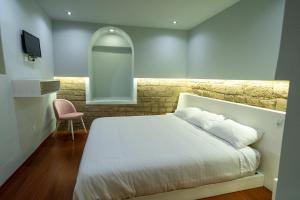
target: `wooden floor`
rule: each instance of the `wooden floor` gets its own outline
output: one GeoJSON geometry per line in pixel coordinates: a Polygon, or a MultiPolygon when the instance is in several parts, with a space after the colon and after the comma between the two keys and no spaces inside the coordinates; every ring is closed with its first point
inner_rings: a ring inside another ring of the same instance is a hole
{"type": "MultiPolygon", "coordinates": [[[[58,134],[55,138],[49,137],[38,149],[16,172],[0,189],[0,199],[3,200],[71,200],[80,161],[84,146],[86,141],[87,135],[80,132],[75,135],[75,141],[73,142],[70,135],[63,133],[58,134]]],[[[265,188],[260,188],[256,189],[250,190],[209,198],[205,200],[271,200],[271,192],[265,188]]]]}

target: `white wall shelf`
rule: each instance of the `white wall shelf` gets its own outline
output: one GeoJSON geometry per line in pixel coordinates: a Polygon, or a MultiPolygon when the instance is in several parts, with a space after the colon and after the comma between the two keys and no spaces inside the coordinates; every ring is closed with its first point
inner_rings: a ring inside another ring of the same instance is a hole
{"type": "Polygon", "coordinates": [[[60,81],[58,80],[13,80],[14,97],[39,97],[48,94],[53,93],[58,91],[60,87],[60,81]]]}

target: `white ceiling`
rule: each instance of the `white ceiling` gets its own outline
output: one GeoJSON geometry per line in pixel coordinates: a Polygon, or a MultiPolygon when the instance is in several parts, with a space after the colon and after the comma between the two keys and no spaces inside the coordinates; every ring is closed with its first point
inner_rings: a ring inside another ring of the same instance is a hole
{"type": "Polygon", "coordinates": [[[192,28],[238,2],[240,0],[36,0],[51,18],[59,20],[66,20],[90,22],[121,25],[138,26],[144,27],[165,28],[180,29],[187,30],[192,28]],[[68,10],[72,11],[72,16],[68,16],[65,12],[68,10]],[[173,20],[179,21],[176,25],[172,24],[173,20]]]}

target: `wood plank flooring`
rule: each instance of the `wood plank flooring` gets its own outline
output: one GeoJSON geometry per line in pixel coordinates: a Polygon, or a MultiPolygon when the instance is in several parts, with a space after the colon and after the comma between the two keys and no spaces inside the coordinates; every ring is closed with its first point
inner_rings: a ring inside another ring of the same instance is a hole
{"type": "MultiPolygon", "coordinates": [[[[84,132],[76,132],[74,143],[71,139],[71,135],[64,132],[57,134],[56,138],[50,137],[44,141],[37,150],[14,174],[0,189],[0,199],[3,200],[71,200],[81,157],[87,136],[84,132]]],[[[258,188],[256,189],[243,191],[211,198],[206,198],[206,200],[271,200],[271,192],[265,188],[258,188]]]]}
{"type": "Polygon", "coordinates": [[[272,198],[272,194],[267,188],[263,187],[259,188],[258,188],[242,191],[233,193],[222,195],[216,197],[212,197],[203,199],[201,200],[271,200],[272,198]]]}

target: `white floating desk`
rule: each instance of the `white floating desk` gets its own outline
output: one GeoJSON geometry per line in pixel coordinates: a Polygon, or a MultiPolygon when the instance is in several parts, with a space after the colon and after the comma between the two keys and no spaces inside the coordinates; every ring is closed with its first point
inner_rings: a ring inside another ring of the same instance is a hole
{"type": "Polygon", "coordinates": [[[14,92],[14,97],[39,97],[48,94],[53,93],[58,91],[60,87],[60,81],[58,80],[14,80],[12,81],[14,92]]]}

